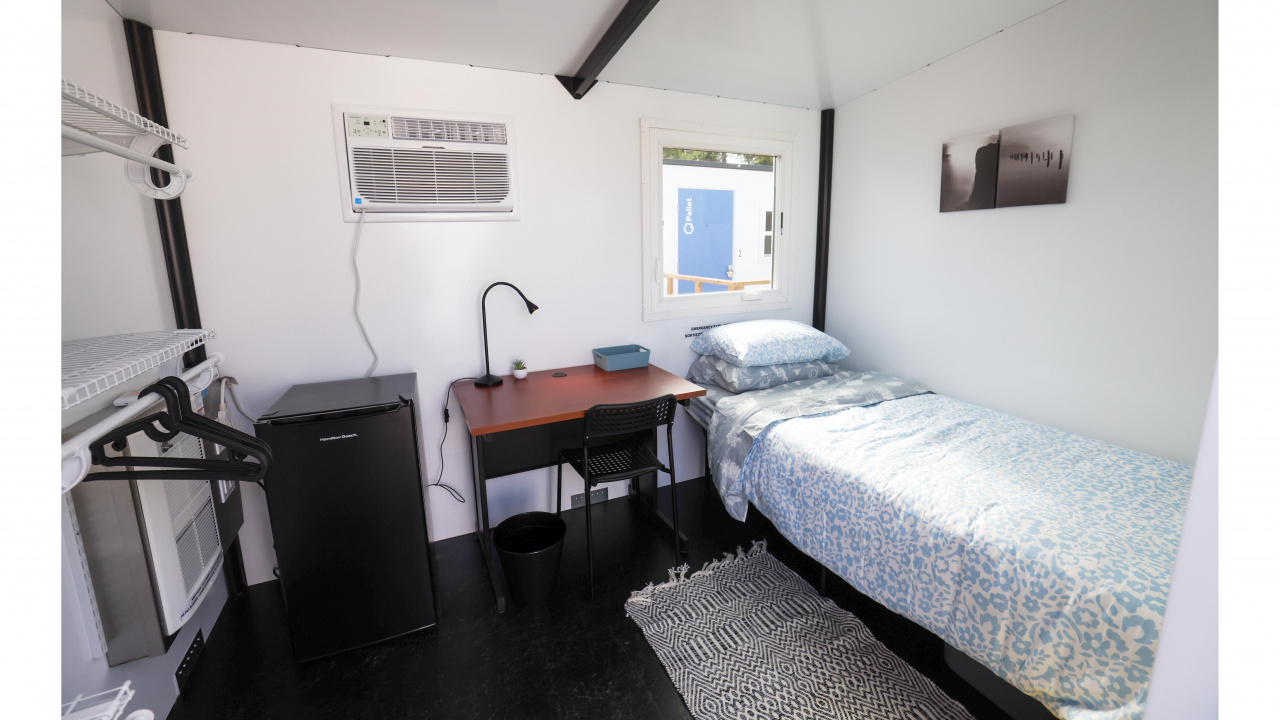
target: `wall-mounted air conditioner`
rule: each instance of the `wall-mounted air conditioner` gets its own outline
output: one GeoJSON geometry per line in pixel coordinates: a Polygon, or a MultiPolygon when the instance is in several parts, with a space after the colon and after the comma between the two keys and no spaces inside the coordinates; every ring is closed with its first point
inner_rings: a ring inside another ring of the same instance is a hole
{"type": "MultiPolygon", "coordinates": [[[[213,488],[209,481],[173,480],[134,481],[134,492],[143,521],[140,525],[146,536],[154,586],[164,627],[168,633],[173,633],[188,621],[210,589],[223,560],[221,542],[217,526],[213,488]]],[[[201,439],[188,435],[181,435],[173,444],[153,448],[156,444],[147,438],[135,436],[129,437],[129,449],[132,456],[153,455],[184,458],[205,458],[201,439]]]]}
{"type": "MultiPolygon", "coordinates": [[[[214,482],[186,480],[97,480],[78,484],[70,491],[77,533],[81,536],[85,562],[91,578],[96,615],[101,625],[108,664],[113,666],[142,657],[165,655],[178,631],[189,621],[217,581],[223,561],[223,538],[218,525],[219,505],[227,500],[214,493],[214,482]]],[[[122,451],[109,446],[108,453],[151,457],[204,458],[206,449],[202,440],[184,433],[163,444],[137,433],[128,438],[122,451]]],[[[74,436],[118,409],[110,407],[68,428],[64,433],[74,436]]],[[[203,405],[200,393],[191,395],[193,409],[199,411],[203,405]]]]}
{"type": "Polygon", "coordinates": [[[518,212],[513,124],[511,117],[470,115],[448,112],[378,108],[363,106],[333,105],[333,119],[345,222],[356,222],[366,212],[365,222],[463,221],[517,220],[518,212]]]}

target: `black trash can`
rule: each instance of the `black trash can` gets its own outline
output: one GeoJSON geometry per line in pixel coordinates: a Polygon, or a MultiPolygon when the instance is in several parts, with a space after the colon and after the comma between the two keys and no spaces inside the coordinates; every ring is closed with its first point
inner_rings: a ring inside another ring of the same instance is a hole
{"type": "Polygon", "coordinates": [[[567,524],[555,513],[534,511],[518,514],[503,521],[494,529],[493,540],[515,603],[518,607],[545,607],[554,592],[567,524]]]}

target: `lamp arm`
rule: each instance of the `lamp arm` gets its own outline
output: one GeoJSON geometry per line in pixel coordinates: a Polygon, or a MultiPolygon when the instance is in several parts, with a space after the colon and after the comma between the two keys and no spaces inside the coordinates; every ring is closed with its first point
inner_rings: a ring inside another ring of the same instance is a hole
{"type": "Polygon", "coordinates": [[[486,366],[485,371],[486,376],[490,375],[490,369],[489,352],[487,336],[487,314],[485,302],[489,289],[493,289],[491,284],[482,297],[482,326],[486,366]]]}
{"type": "Polygon", "coordinates": [[[502,285],[512,288],[526,303],[530,302],[520,289],[511,283],[504,281],[493,282],[487,289],[482,297],[482,306],[483,306],[485,299],[490,290],[497,286],[502,285]]]}
{"type": "Polygon", "coordinates": [[[487,296],[494,287],[501,285],[505,285],[510,287],[520,294],[522,298],[524,297],[520,290],[510,283],[503,281],[497,281],[488,286],[482,296],[482,327],[484,340],[485,358],[486,366],[485,371],[485,375],[491,375],[490,367],[489,350],[487,338],[487,305],[486,307],[487,296]]]}
{"type": "Polygon", "coordinates": [[[486,367],[485,372],[486,377],[491,375],[488,343],[487,334],[487,307],[486,303],[489,292],[496,286],[503,285],[512,288],[523,300],[531,313],[537,309],[537,306],[530,302],[520,289],[511,283],[503,281],[497,281],[488,286],[482,296],[482,328],[484,340],[485,358],[486,367]]]}

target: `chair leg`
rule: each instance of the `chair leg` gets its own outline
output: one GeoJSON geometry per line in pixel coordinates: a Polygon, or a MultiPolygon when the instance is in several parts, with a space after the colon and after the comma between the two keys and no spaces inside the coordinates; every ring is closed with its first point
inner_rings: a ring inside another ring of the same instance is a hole
{"type": "Polygon", "coordinates": [[[589,599],[594,600],[594,573],[593,564],[592,541],[591,502],[591,487],[589,483],[584,482],[585,494],[585,499],[584,510],[586,515],[587,557],[589,584],[589,599]]]}
{"type": "Polygon", "coordinates": [[[677,564],[681,556],[680,536],[678,518],[676,471],[674,457],[672,435],[672,426],[668,425],[667,439],[668,443],[668,462],[670,482],[670,488],[672,511],[672,520],[674,535],[674,546],[677,564]]]}
{"type": "Polygon", "coordinates": [[[672,511],[672,521],[674,536],[673,540],[676,553],[677,563],[683,551],[680,545],[680,537],[677,502],[677,487],[674,473],[672,473],[670,486],[672,511]]]}
{"type": "Polygon", "coordinates": [[[556,498],[556,514],[560,517],[562,508],[562,488],[563,466],[562,458],[558,458],[557,469],[556,498]]]}

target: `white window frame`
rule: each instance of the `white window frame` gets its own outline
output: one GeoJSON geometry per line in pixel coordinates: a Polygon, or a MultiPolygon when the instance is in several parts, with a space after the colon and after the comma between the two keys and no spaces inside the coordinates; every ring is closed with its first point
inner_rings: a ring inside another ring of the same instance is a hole
{"type": "Polygon", "coordinates": [[[790,211],[792,200],[792,166],[795,156],[795,138],[792,134],[647,119],[641,119],[642,183],[642,279],[645,321],[786,309],[791,307],[792,279],[790,229],[796,225],[790,211]],[[663,272],[663,224],[662,151],[665,147],[775,156],[775,214],[773,248],[773,288],[762,290],[665,296],[663,272]]]}

